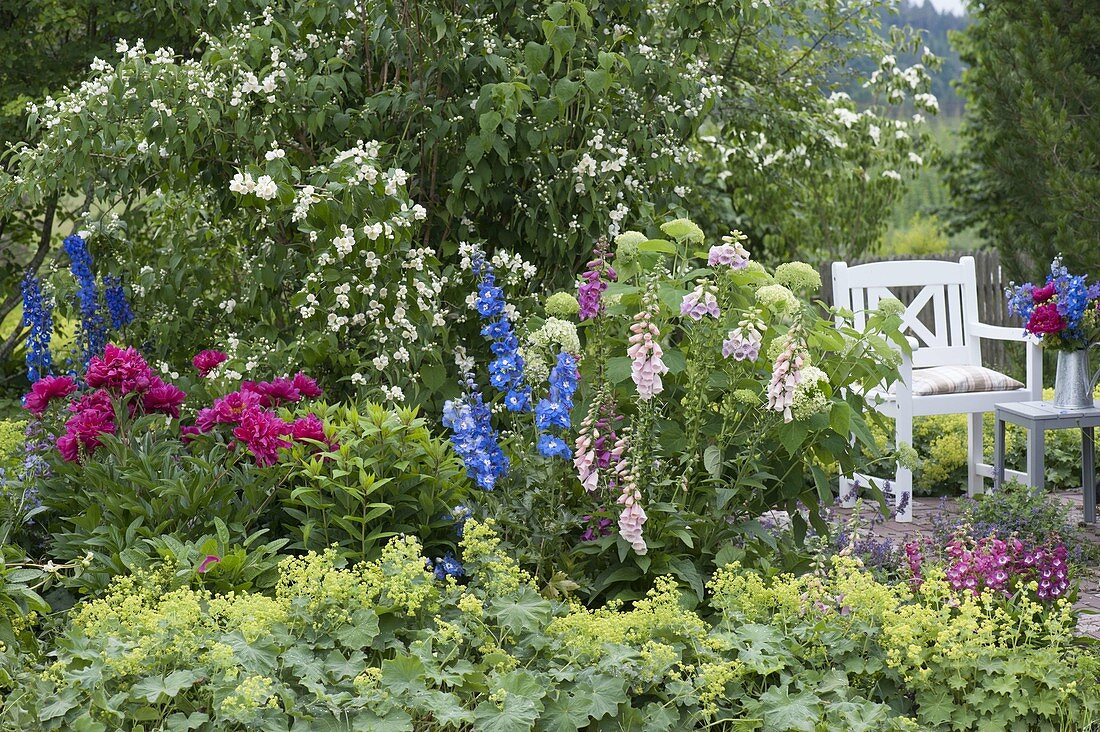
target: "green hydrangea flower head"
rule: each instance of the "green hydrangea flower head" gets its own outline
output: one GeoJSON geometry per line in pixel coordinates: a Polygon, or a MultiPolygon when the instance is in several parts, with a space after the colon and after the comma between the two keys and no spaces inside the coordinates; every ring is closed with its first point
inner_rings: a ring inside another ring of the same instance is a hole
{"type": "Polygon", "coordinates": [[[702,230],[698,225],[686,218],[679,218],[661,225],[661,230],[668,236],[677,240],[685,240],[694,244],[701,244],[705,241],[705,236],[702,230]]]}
{"type": "Polygon", "coordinates": [[[775,271],[774,278],[776,282],[795,291],[810,292],[815,292],[821,288],[821,276],[811,265],[796,261],[779,265],[775,271]]]}
{"type": "Polygon", "coordinates": [[[626,264],[633,262],[637,259],[639,252],[639,245],[643,242],[649,240],[646,235],[637,231],[627,231],[615,237],[615,262],[626,264]]]}
{"type": "Polygon", "coordinates": [[[571,319],[576,317],[579,312],[579,304],[577,298],[571,293],[562,291],[551,294],[547,297],[544,303],[544,308],[547,315],[553,317],[564,319],[571,319]]]}
{"type": "Polygon", "coordinates": [[[828,377],[821,369],[811,366],[804,366],[801,373],[801,379],[795,387],[793,395],[792,414],[796,420],[804,420],[829,409],[828,400],[823,388],[828,384],[828,377]]]}
{"type": "Polygon", "coordinates": [[[800,302],[791,290],[780,284],[771,284],[760,287],[756,292],[756,301],[778,315],[789,315],[794,313],[800,308],[800,302]]]}
{"type": "Polygon", "coordinates": [[[732,400],[736,403],[746,406],[760,406],[761,399],[759,394],[750,389],[741,388],[734,391],[731,396],[732,400]]]}
{"type": "Polygon", "coordinates": [[[894,297],[886,297],[879,300],[877,306],[877,311],[886,316],[893,315],[901,315],[906,310],[905,306],[901,301],[894,297]]]}
{"type": "Polygon", "coordinates": [[[918,453],[914,447],[907,443],[903,443],[896,448],[896,459],[898,464],[902,467],[914,471],[920,468],[921,461],[918,453]]]}

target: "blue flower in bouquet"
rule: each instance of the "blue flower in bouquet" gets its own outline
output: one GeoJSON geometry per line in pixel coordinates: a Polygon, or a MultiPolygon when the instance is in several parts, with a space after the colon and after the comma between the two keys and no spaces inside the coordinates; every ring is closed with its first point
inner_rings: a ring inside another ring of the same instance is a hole
{"type": "Polygon", "coordinates": [[[445,402],[443,413],[443,425],[453,432],[451,440],[456,453],[462,461],[467,470],[467,475],[485,490],[492,490],[499,479],[508,473],[509,461],[499,445],[499,435],[492,427],[490,410],[484,403],[481,395],[471,383],[463,400],[445,402]]]}
{"type": "Polygon", "coordinates": [[[447,577],[460,578],[466,574],[463,565],[459,561],[451,552],[447,552],[442,558],[436,558],[433,571],[435,579],[442,581],[447,577]]]}
{"type": "Polygon", "coordinates": [[[31,329],[27,339],[25,360],[29,381],[33,383],[52,372],[52,358],[50,346],[53,325],[52,314],[52,304],[43,294],[40,280],[28,272],[22,281],[21,287],[23,299],[23,325],[31,329]]]}
{"type": "Polygon", "coordinates": [[[1050,274],[1042,286],[1038,287],[1031,283],[1011,287],[1006,290],[1008,311],[1026,321],[1025,332],[1040,338],[1050,347],[1064,349],[1084,348],[1100,336],[1100,312],[1096,309],[1100,296],[1100,285],[1088,283],[1085,275],[1071,275],[1057,257],[1051,264],[1050,274]]]}

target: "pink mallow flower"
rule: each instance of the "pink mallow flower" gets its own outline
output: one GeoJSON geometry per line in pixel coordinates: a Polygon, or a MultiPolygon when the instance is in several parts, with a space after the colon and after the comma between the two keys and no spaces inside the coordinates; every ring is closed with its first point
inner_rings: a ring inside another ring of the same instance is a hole
{"type": "Polygon", "coordinates": [[[242,442],[254,456],[257,465],[269,466],[278,462],[278,449],[291,447],[291,443],[284,438],[292,432],[292,426],[272,413],[264,410],[254,409],[243,413],[240,425],[233,429],[233,436],[242,442]]]}
{"type": "Polygon", "coordinates": [[[86,376],[87,385],[95,388],[102,387],[119,394],[143,393],[153,385],[154,374],[140,354],[133,347],[122,349],[112,344],[107,344],[103,357],[94,357],[90,360],[86,376]]]}
{"type": "Polygon", "coordinates": [[[33,384],[30,391],[24,396],[23,407],[35,415],[40,417],[46,410],[50,402],[55,399],[67,397],[78,389],[74,380],[66,376],[47,376],[40,379],[33,384]]]}
{"type": "Polygon", "coordinates": [[[146,413],[161,413],[169,415],[174,418],[178,418],[180,414],[180,407],[187,394],[174,385],[165,383],[158,378],[154,377],[154,383],[144,394],[142,398],[142,405],[146,413]]]}
{"type": "Polygon", "coordinates": [[[193,365],[202,377],[206,377],[220,364],[228,360],[228,355],[223,352],[216,350],[203,350],[194,356],[192,360],[193,365]]]}

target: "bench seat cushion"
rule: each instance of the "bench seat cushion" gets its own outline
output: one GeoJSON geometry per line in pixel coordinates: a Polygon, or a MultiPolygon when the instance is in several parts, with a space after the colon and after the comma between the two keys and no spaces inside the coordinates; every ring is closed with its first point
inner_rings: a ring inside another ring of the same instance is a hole
{"type": "MultiPolygon", "coordinates": [[[[984,367],[972,365],[959,365],[913,369],[913,387],[912,392],[914,396],[926,396],[996,391],[1010,391],[1024,388],[1024,384],[1004,374],[984,367]]],[[[895,390],[892,386],[891,393],[895,390]]]]}

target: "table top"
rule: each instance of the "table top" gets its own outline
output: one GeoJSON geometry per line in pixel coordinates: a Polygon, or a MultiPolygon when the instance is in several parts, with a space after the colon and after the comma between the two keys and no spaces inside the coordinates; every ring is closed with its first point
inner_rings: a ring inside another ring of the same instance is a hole
{"type": "Polygon", "coordinates": [[[1008,417],[1010,422],[1012,416],[1023,418],[1029,421],[1042,422],[1046,421],[1064,423],[1070,426],[1100,426],[1100,409],[1095,402],[1093,408],[1077,409],[1064,409],[1056,407],[1051,402],[1041,401],[1005,403],[996,405],[996,412],[1003,417],[1008,417]]]}

